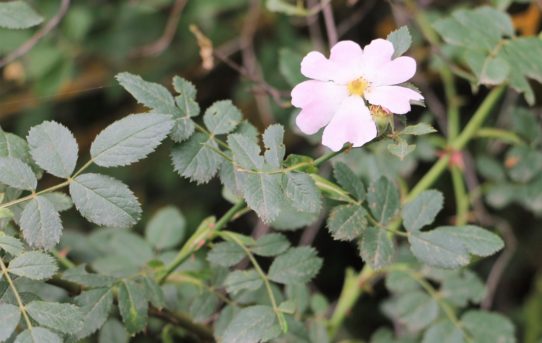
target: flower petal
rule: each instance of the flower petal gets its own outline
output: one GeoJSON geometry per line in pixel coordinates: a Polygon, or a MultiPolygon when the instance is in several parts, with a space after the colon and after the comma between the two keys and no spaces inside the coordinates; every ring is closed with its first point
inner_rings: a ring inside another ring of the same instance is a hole
{"type": "Polygon", "coordinates": [[[303,59],[301,63],[301,73],[305,76],[317,80],[323,81],[327,81],[332,80],[335,74],[335,68],[334,64],[330,61],[322,54],[320,52],[312,51],[307,54],[303,59]]]}
{"type": "Polygon", "coordinates": [[[374,105],[379,105],[396,114],[404,114],[410,111],[411,109],[410,101],[416,101],[423,100],[423,97],[417,92],[409,88],[398,86],[376,86],[378,87],[373,87],[364,95],[368,102],[374,105]]]}
{"type": "Polygon", "coordinates": [[[336,70],[333,80],[339,83],[347,83],[360,77],[362,69],[361,66],[363,53],[361,47],[356,43],[352,41],[340,41],[332,47],[330,54],[330,60],[335,66],[336,70]]]}
{"type": "Polygon", "coordinates": [[[297,85],[292,91],[292,103],[295,107],[302,108],[296,119],[296,123],[300,130],[306,134],[313,134],[329,123],[331,119],[343,100],[348,96],[348,92],[345,86],[338,85],[331,82],[308,80],[297,85]]]}
{"type": "Polygon", "coordinates": [[[325,129],[323,133],[322,144],[335,151],[340,150],[345,143],[352,143],[354,147],[359,147],[377,137],[377,129],[368,109],[361,97],[354,96],[350,96],[343,101],[339,109],[325,129]]]}
{"type": "Polygon", "coordinates": [[[375,81],[377,76],[380,71],[380,67],[386,64],[391,61],[391,58],[394,52],[393,44],[385,39],[374,39],[371,43],[364,47],[363,51],[362,68],[362,72],[365,79],[371,82],[375,81]]]}
{"type": "Polygon", "coordinates": [[[416,69],[416,61],[410,57],[403,56],[395,59],[382,66],[378,73],[375,77],[373,84],[379,86],[393,85],[402,83],[407,81],[415,75],[416,69]]]}

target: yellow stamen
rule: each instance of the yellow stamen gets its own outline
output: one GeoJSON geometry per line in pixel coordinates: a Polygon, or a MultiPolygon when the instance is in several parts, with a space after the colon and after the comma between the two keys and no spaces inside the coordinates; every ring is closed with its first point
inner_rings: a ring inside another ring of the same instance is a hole
{"type": "Polygon", "coordinates": [[[358,78],[358,79],[352,81],[348,83],[347,87],[350,94],[351,95],[363,96],[364,93],[367,89],[369,85],[367,81],[362,78],[358,78]]]}

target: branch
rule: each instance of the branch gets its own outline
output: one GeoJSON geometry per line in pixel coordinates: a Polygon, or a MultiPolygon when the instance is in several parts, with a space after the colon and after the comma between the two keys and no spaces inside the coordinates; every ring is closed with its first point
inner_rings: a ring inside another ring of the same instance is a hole
{"type": "Polygon", "coordinates": [[[57,13],[57,14],[29,39],[18,48],[14,51],[3,58],[0,62],[0,68],[10,63],[29,52],[41,39],[55,28],[56,28],[66,13],[69,7],[71,0],[62,0],[61,4],[57,13]]]}
{"type": "Polygon", "coordinates": [[[193,322],[192,320],[182,313],[178,312],[174,312],[166,309],[159,310],[151,307],[148,313],[154,317],[160,318],[175,325],[182,327],[193,333],[201,339],[201,342],[215,342],[214,336],[211,331],[207,327],[193,322]]]}
{"type": "Polygon", "coordinates": [[[333,14],[332,8],[330,4],[330,1],[322,0],[322,10],[329,44],[330,48],[336,44],[338,40],[338,35],[333,14]]]}

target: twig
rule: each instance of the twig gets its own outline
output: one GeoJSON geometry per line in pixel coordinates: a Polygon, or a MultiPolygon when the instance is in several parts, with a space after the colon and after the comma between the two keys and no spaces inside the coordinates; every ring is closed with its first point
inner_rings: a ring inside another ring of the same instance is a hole
{"type": "Polygon", "coordinates": [[[195,323],[189,318],[185,315],[181,313],[172,311],[165,309],[159,310],[154,308],[150,308],[149,312],[152,316],[163,319],[175,325],[177,325],[186,329],[200,338],[202,342],[215,342],[212,332],[205,326],[195,323]]]}
{"type": "Polygon", "coordinates": [[[327,34],[328,42],[330,47],[334,46],[338,40],[338,35],[333,14],[333,11],[330,2],[325,0],[322,0],[321,5],[322,3],[322,10],[327,34]]]}
{"type": "MultiPolygon", "coordinates": [[[[318,21],[318,13],[307,15],[306,20],[309,31],[309,35],[311,39],[312,43],[316,50],[320,51],[324,51],[324,45],[322,35],[318,21]]],[[[307,0],[307,7],[312,8],[317,5],[317,0],[307,0]]]]}
{"type": "Polygon", "coordinates": [[[158,56],[169,47],[175,35],[177,27],[181,17],[182,12],[188,1],[189,0],[176,0],[175,4],[174,4],[167,21],[164,31],[162,35],[159,39],[152,43],[143,46],[131,52],[129,56],[136,57],[141,57],[158,56]]]}
{"type": "Polygon", "coordinates": [[[22,56],[28,53],[40,40],[57,26],[66,13],[69,7],[71,0],[62,0],[61,4],[58,11],[56,15],[49,20],[46,24],[29,39],[18,48],[3,58],[0,62],[0,68],[8,64],[22,56]]]}
{"type": "Polygon", "coordinates": [[[366,16],[375,4],[375,0],[369,0],[365,1],[361,7],[360,7],[347,18],[340,22],[337,26],[337,31],[339,38],[345,34],[349,31],[355,26],[359,24],[366,16]]]}

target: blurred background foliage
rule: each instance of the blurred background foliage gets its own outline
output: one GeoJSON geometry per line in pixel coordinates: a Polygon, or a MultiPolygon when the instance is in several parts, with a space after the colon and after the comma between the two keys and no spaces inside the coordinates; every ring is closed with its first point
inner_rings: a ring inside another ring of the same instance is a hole
{"type": "MultiPolygon", "coordinates": [[[[74,132],[81,151],[85,153],[96,134],[108,124],[128,114],[144,111],[114,80],[114,75],[123,70],[138,74],[148,80],[169,86],[172,75],[180,75],[194,82],[198,90],[198,101],[204,109],[217,100],[231,98],[249,120],[261,130],[275,121],[292,127],[293,110],[289,105],[289,90],[300,79],[299,60],[310,50],[328,51],[328,44],[322,15],[308,16],[287,15],[295,12],[296,4],[285,0],[268,1],[228,0],[87,0],[72,2],[60,24],[22,57],[4,66],[0,80],[0,121],[3,129],[25,137],[29,127],[50,119],[63,123],[74,132]]],[[[526,342],[536,342],[542,335],[542,186],[540,152],[542,144],[541,86],[533,84],[537,100],[533,111],[520,107],[524,100],[512,91],[507,94],[503,108],[492,120],[513,133],[528,145],[517,148],[490,140],[480,140],[473,147],[470,157],[477,168],[477,178],[482,184],[470,195],[477,215],[490,216],[504,227],[512,257],[504,269],[492,308],[511,316],[526,342]]],[[[419,70],[414,80],[427,98],[428,109],[418,108],[408,116],[409,123],[424,120],[438,123],[444,93],[437,71],[442,62],[422,40],[421,35],[412,21],[412,14],[401,1],[355,0],[335,0],[331,2],[340,39],[351,39],[363,45],[376,37],[383,37],[400,25],[409,25],[415,42],[409,53],[419,61],[419,70]]],[[[166,204],[180,209],[186,218],[189,233],[209,213],[221,213],[229,206],[222,198],[219,180],[199,187],[178,176],[170,166],[169,147],[162,147],[147,159],[129,168],[115,168],[111,173],[131,186],[145,209],[144,218],[134,230],[142,232],[149,217],[166,204]]],[[[417,140],[417,150],[402,162],[386,152],[385,145],[375,144],[370,154],[360,148],[341,158],[368,181],[382,174],[403,176],[412,181],[419,178],[439,153],[430,137],[417,140]]],[[[339,295],[345,267],[352,266],[359,270],[362,264],[356,245],[333,241],[320,221],[318,225],[292,233],[292,241],[315,238],[315,246],[326,263],[313,285],[332,301],[339,295]]],[[[419,0],[419,6],[434,20],[461,6],[484,5],[508,6],[517,32],[525,36],[537,35],[540,30],[542,6],[539,1],[471,1],[419,0]]],[[[378,308],[387,291],[378,283],[371,296],[363,297],[347,322],[350,330],[365,338],[386,321],[378,308]]],[[[96,229],[72,211],[63,217],[67,229],[63,237],[63,247],[82,254],[92,250],[83,236],[96,229]]],[[[38,28],[25,30],[0,30],[0,56],[12,52],[32,36],[38,28]]],[[[301,153],[317,156],[323,152],[315,139],[293,135],[291,130],[285,140],[290,153],[301,153]]],[[[462,119],[466,121],[486,90],[481,89],[473,96],[469,82],[460,80],[459,99],[465,107],[462,119]]],[[[60,0],[37,0],[28,2],[48,20],[58,14],[60,0]]],[[[247,233],[260,229],[254,215],[234,229],[247,233]]],[[[497,256],[477,264],[475,268],[485,280],[497,256]]],[[[442,223],[453,222],[454,207],[445,204],[446,211],[437,218],[442,223]]],[[[452,198],[453,194],[450,178],[442,177],[437,186],[452,198]]],[[[57,180],[47,174],[42,185],[53,185],[57,180]]],[[[308,1],[308,8],[317,8],[319,1],[308,1]]],[[[444,51],[452,57],[454,51],[444,51]]]]}

